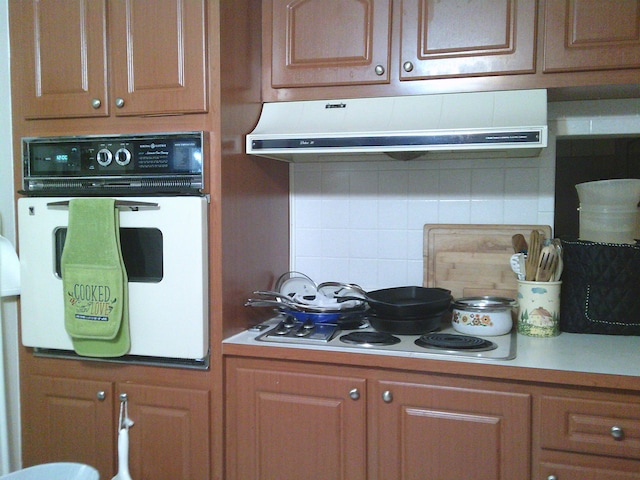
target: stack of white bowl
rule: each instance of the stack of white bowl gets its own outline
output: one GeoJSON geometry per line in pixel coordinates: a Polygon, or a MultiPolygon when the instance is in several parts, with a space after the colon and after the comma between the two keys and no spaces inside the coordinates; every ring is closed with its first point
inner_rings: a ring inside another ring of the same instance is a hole
{"type": "Polygon", "coordinates": [[[576,188],[580,202],[579,213],[579,238],[584,240],[607,243],[620,243],[635,244],[635,239],[640,238],[640,225],[638,204],[640,200],[640,179],[611,179],[577,184],[576,188]]]}

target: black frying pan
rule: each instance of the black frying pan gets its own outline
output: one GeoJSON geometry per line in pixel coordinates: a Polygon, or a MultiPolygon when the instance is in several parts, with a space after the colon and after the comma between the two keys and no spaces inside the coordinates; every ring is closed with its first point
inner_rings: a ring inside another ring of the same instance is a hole
{"type": "Polygon", "coordinates": [[[392,334],[405,335],[423,334],[437,330],[441,325],[443,315],[449,310],[447,309],[423,318],[385,318],[374,314],[366,316],[366,319],[371,326],[378,331],[392,334]]]}
{"type": "MultiPolygon", "coordinates": [[[[381,317],[390,318],[425,318],[448,309],[453,298],[450,291],[442,288],[432,288],[412,286],[389,288],[367,292],[359,291],[367,302],[374,313],[381,317]]],[[[355,297],[339,297],[340,300],[352,299],[355,297]]]]}

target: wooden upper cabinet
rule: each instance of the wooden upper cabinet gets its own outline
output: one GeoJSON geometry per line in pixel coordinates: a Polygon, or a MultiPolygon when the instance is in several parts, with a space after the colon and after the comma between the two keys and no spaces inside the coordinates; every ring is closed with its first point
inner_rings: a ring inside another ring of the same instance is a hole
{"type": "Polygon", "coordinates": [[[391,0],[272,0],[272,18],[270,35],[265,35],[265,41],[271,41],[271,85],[275,88],[289,87],[387,83],[389,79],[389,56],[391,9],[391,0]]]}
{"type": "Polygon", "coordinates": [[[32,1],[10,1],[12,49],[14,75],[22,83],[21,88],[24,92],[20,99],[26,118],[46,118],[108,116],[107,88],[106,1],[94,0],[32,0],[32,1]]]}
{"type": "Polygon", "coordinates": [[[485,75],[498,75],[535,72],[536,0],[477,0],[465,2],[430,0],[402,0],[400,80],[408,80],[485,75]]]}
{"type": "Polygon", "coordinates": [[[207,108],[206,35],[206,10],[204,0],[154,0],[151,5],[147,0],[120,0],[109,3],[111,18],[110,27],[111,65],[115,111],[117,115],[161,114],[206,112],[207,108]]]}
{"type": "Polygon", "coordinates": [[[640,0],[611,0],[607,1],[595,0],[547,0],[545,6],[544,61],[544,72],[585,71],[636,68],[640,68],[640,0]]]}
{"type": "Polygon", "coordinates": [[[205,0],[157,0],[153,2],[153,11],[149,11],[149,3],[142,0],[15,0],[10,3],[10,15],[14,74],[25,119],[91,117],[104,117],[114,112],[118,115],[156,115],[201,112],[207,111],[206,13],[205,0]]]}

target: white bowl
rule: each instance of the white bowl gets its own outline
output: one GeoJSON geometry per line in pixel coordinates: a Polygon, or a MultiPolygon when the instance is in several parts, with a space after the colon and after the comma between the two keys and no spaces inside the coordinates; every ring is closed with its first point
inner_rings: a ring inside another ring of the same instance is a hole
{"type": "Polygon", "coordinates": [[[640,199],[640,179],[612,179],[608,180],[604,180],[580,183],[575,186],[577,191],[581,206],[588,206],[592,205],[613,207],[623,205],[631,208],[636,207],[640,199]]]}
{"type": "Polygon", "coordinates": [[[495,336],[504,335],[510,332],[513,326],[512,310],[517,306],[517,302],[513,299],[509,298],[489,296],[483,296],[481,297],[468,297],[459,299],[453,302],[452,326],[457,332],[476,336],[495,336]]]}

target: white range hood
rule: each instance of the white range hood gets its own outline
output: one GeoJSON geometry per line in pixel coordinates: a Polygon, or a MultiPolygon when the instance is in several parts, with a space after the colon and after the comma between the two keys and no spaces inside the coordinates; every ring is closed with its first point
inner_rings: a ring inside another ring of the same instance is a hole
{"type": "Polygon", "coordinates": [[[541,148],[547,147],[547,100],[546,89],[390,97],[265,103],[257,126],[246,138],[246,153],[289,161],[326,161],[368,159],[374,154],[384,158],[412,159],[420,156],[473,157],[531,157],[539,155],[541,148]]]}

